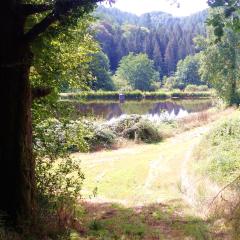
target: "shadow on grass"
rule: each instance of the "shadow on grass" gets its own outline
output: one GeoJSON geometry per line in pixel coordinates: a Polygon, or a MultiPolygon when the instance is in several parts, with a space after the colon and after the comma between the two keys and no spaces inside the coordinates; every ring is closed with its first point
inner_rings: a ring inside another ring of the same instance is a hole
{"type": "Polygon", "coordinates": [[[104,240],[112,239],[121,240],[136,240],[140,239],[149,240],[167,239],[171,240],[178,239],[194,239],[198,240],[213,239],[223,239],[216,236],[213,237],[210,231],[210,223],[199,218],[187,216],[182,213],[185,206],[180,206],[172,207],[172,205],[158,204],[154,204],[146,206],[129,208],[113,203],[91,203],[85,202],[83,205],[84,211],[83,216],[81,216],[82,221],[80,229],[81,234],[76,228],[76,232],[73,232],[71,236],[71,240],[99,239],[104,240]]]}

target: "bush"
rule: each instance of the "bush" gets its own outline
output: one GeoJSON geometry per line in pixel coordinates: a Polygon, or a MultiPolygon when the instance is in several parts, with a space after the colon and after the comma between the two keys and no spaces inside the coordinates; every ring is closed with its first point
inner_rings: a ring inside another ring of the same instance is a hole
{"type": "Polygon", "coordinates": [[[199,92],[204,91],[202,92],[206,91],[209,91],[209,87],[206,85],[199,85],[198,87],[198,91],[201,91],[199,92]]]}
{"type": "Polygon", "coordinates": [[[85,121],[77,120],[75,121],[71,121],[67,124],[66,125],[64,130],[66,135],[66,137],[68,144],[68,149],[72,151],[76,151],[85,152],[89,151],[90,147],[90,145],[88,139],[91,139],[93,134],[92,131],[92,127],[89,122],[85,121]]]}
{"type": "Polygon", "coordinates": [[[67,141],[63,123],[62,124],[59,120],[52,118],[46,119],[48,120],[43,121],[34,127],[33,137],[33,141],[34,151],[40,156],[44,158],[47,154],[47,157],[51,152],[51,157],[52,159],[60,157],[64,155],[65,155],[67,147],[67,141]]]}
{"type": "Polygon", "coordinates": [[[209,89],[207,85],[187,85],[185,89],[186,92],[200,92],[209,91],[209,89]]]}
{"type": "Polygon", "coordinates": [[[126,138],[128,138],[134,140],[142,141],[146,143],[152,143],[161,141],[161,136],[158,130],[150,121],[143,119],[142,120],[135,124],[131,127],[124,130],[123,132],[123,136],[126,138]]]}
{"type": "Polygon", "coordinates": [[[78,151],[85,152],[89,150],[89,145],[87,139],[91,138],[92,131],[90,127],[83,123],[83,121],[72,121],[65,123],[53,118],[43,121],[34,127],[34,149],[37,153],[43,157],[45,157],[45,154],[51,153],[51,158],[58,158],[64,156],[69,151],[78,151]]]}
{"type": "Polygon", "coordinates": [[[174,76],[169,76],[171,77],[164,76],[163,80],[164,86],[165,88],[171,90],[175,87],[176,83],[176,80],[174,76]]]}
{"type": "Polygon", "coordinates": [[[135,114],[131,115],[126,115],[122,116],[119,118],[106,124],[107,128],[108,127],[119,136],[121,136],[124,130],[125,130],[132,127],[142,119],[142,116],[135,114]]]}
{"type": "MultiPolygon", "coordinates": [[[[36,178],[38,206],[37,212],[38,220],[38,225],[42,227],[38,234],[40,235],[39,239],[43,239],[46,234],[50,233],[59,235],[61,231],[67,232],[67,230],[71,228],[71,224],[75,217],[75,207],[77,203],[77,199],[81,197],[81,189],[84,178],[80,166],[78,162],[70,158],[69,153],[69,147],[72,143],[72,140],[67,137],[71,137],[68,132],[70,127],[56,119],[47,119],[34,127],[34,147],[36,158],[36,178]]],[[[75,128],[77,129],[78,138],[77,136],[78,145],[85,149],[86,142],[80,142],[78,141],[84,141],[84,137],[79,135],[83,134],[82,129],[78,132],[79,128],[75,128]]]]}
{"type": "Polygon", "coordinates": [[[162,91],[158,91],[156,92],[146,92],[145,95],[145,99],[166,99],[170,97],[169,93],[167,93],[162,91]]]}
{"type": "Polygon", "coordinates": [[[116,140],[117,136],[114,133],[114,132],[109,129],[104,128],[100,126],[101,127],[95,127],[94,131],[92,135],[91,139],[89,139],[90,150],[94,151],[95,150],[104,149],[102,148],[108,149],[112,147],[116,142],[116,140]]]}

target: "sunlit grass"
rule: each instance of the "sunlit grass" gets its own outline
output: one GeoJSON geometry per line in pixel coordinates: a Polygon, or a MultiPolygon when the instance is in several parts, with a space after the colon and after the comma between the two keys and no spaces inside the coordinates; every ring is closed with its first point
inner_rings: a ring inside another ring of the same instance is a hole
{"type": "Polygon", "coordinates": [[[183,139],[177,137],[175,140],[169,139],[161,143],[149,145],[145,144],[130,146],[129,148],[125,148],[113,151],[104,151],[96,153],[84,154],[75,154],[74,157],[81,160],[81,165],[86,178],[82,188],[86,198],[90,194],[93,189],[97,187],[98,198],[101,198],[111,200],[118,200],[129,205],[141,204],[166,201],[179,198],[181,194],[179,190],[179,184],[181,172],[182,162],[188,149],[189,145],[193,143],[194,139],[185,132],[183,139]]]}

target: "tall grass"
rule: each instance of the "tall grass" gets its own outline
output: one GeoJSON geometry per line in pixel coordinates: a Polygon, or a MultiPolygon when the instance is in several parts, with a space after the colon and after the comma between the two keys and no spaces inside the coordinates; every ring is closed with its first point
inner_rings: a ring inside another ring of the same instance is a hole
{"type": "Polygon", "coordinates": [[[203,174],[210,176],[213,180],[223,184],[227,183],[237,177],[240,173],[240,157],[239,159],[240,151],[240,116],[238,116],[233,118],[225,120],[218,125],[206,136],[198,147],[195,152],[195,157],[197,158],[199,165],[199,171],[203,174]]]}
{"type": "Polygon", "coordinates": [[[240,191],[240,115],[239,111],[236,111],[236,113],[231,115],[223,120],[208,133],[196,149],[194,155],[195,161],[193,169],[195,170],[195,174],[199,176],[203,176],[208,183],[204,188],[204,194],[209,200],[209,196],[214,195],[208,207],[211,214],[211,217],[217,220],[221,219],[221,223],[222,227],[228,227],[231,237],[226,239],[239,239],[240,233],[239,225],[240,217],[240,200],[239,202],[240,191]]]}

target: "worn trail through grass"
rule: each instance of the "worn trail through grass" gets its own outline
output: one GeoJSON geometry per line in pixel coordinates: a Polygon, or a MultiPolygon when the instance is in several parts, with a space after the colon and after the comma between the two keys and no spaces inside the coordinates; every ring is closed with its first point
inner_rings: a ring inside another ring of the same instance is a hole
{"type": "Polygon", "coordinates": [[[117,202],[122,203],[128,206],[139,206],[151,203],[165,203],[171,201],[180,200],[184,198],[181,189],[183,184],[187,185],[187,162],[193,148],[201,139],[201,135],[207,132],[209,127],[204,126],[178,135],[159,144],[149,145],[144,144],[140,145],[134,145],[122,149],[111,151],[107,151],[85,154],[75,154],[74,158],[80,159],[82,168],[84,171],[86,178],[83,188],[83,192],[85,196],[91,195],[93,189],[97,187],[97,197],[91,201],[104,202],[117,202]]]}
{"type": "Polygon", "coordinates": [[[212,123],[177,135],[162,142],[157,144],[149,144],[131,145],[122,149],[84,154],[73,154],[74,158],[81,161],[81,165],[86,177],[83,187],[83,194],[86,200],[84,204],[87,210],[87,214],[84,222],[89,225],[93,224],[93,231],[86,231],[86,236],[99,236],[91,239],[122,239],[206,239],[228,239],[227,237],[223,237],[222,233],[212,232],[209,229],[209,222],[202,219],[194,207],[195,188],[194,183],[190,176],[188,167],[192,160],[192,153],[195,147],[212,126],[212,123]],[[97,188],[97,197],[90,199],[88,198],[92,193],[95,188],[97,188]]]}

